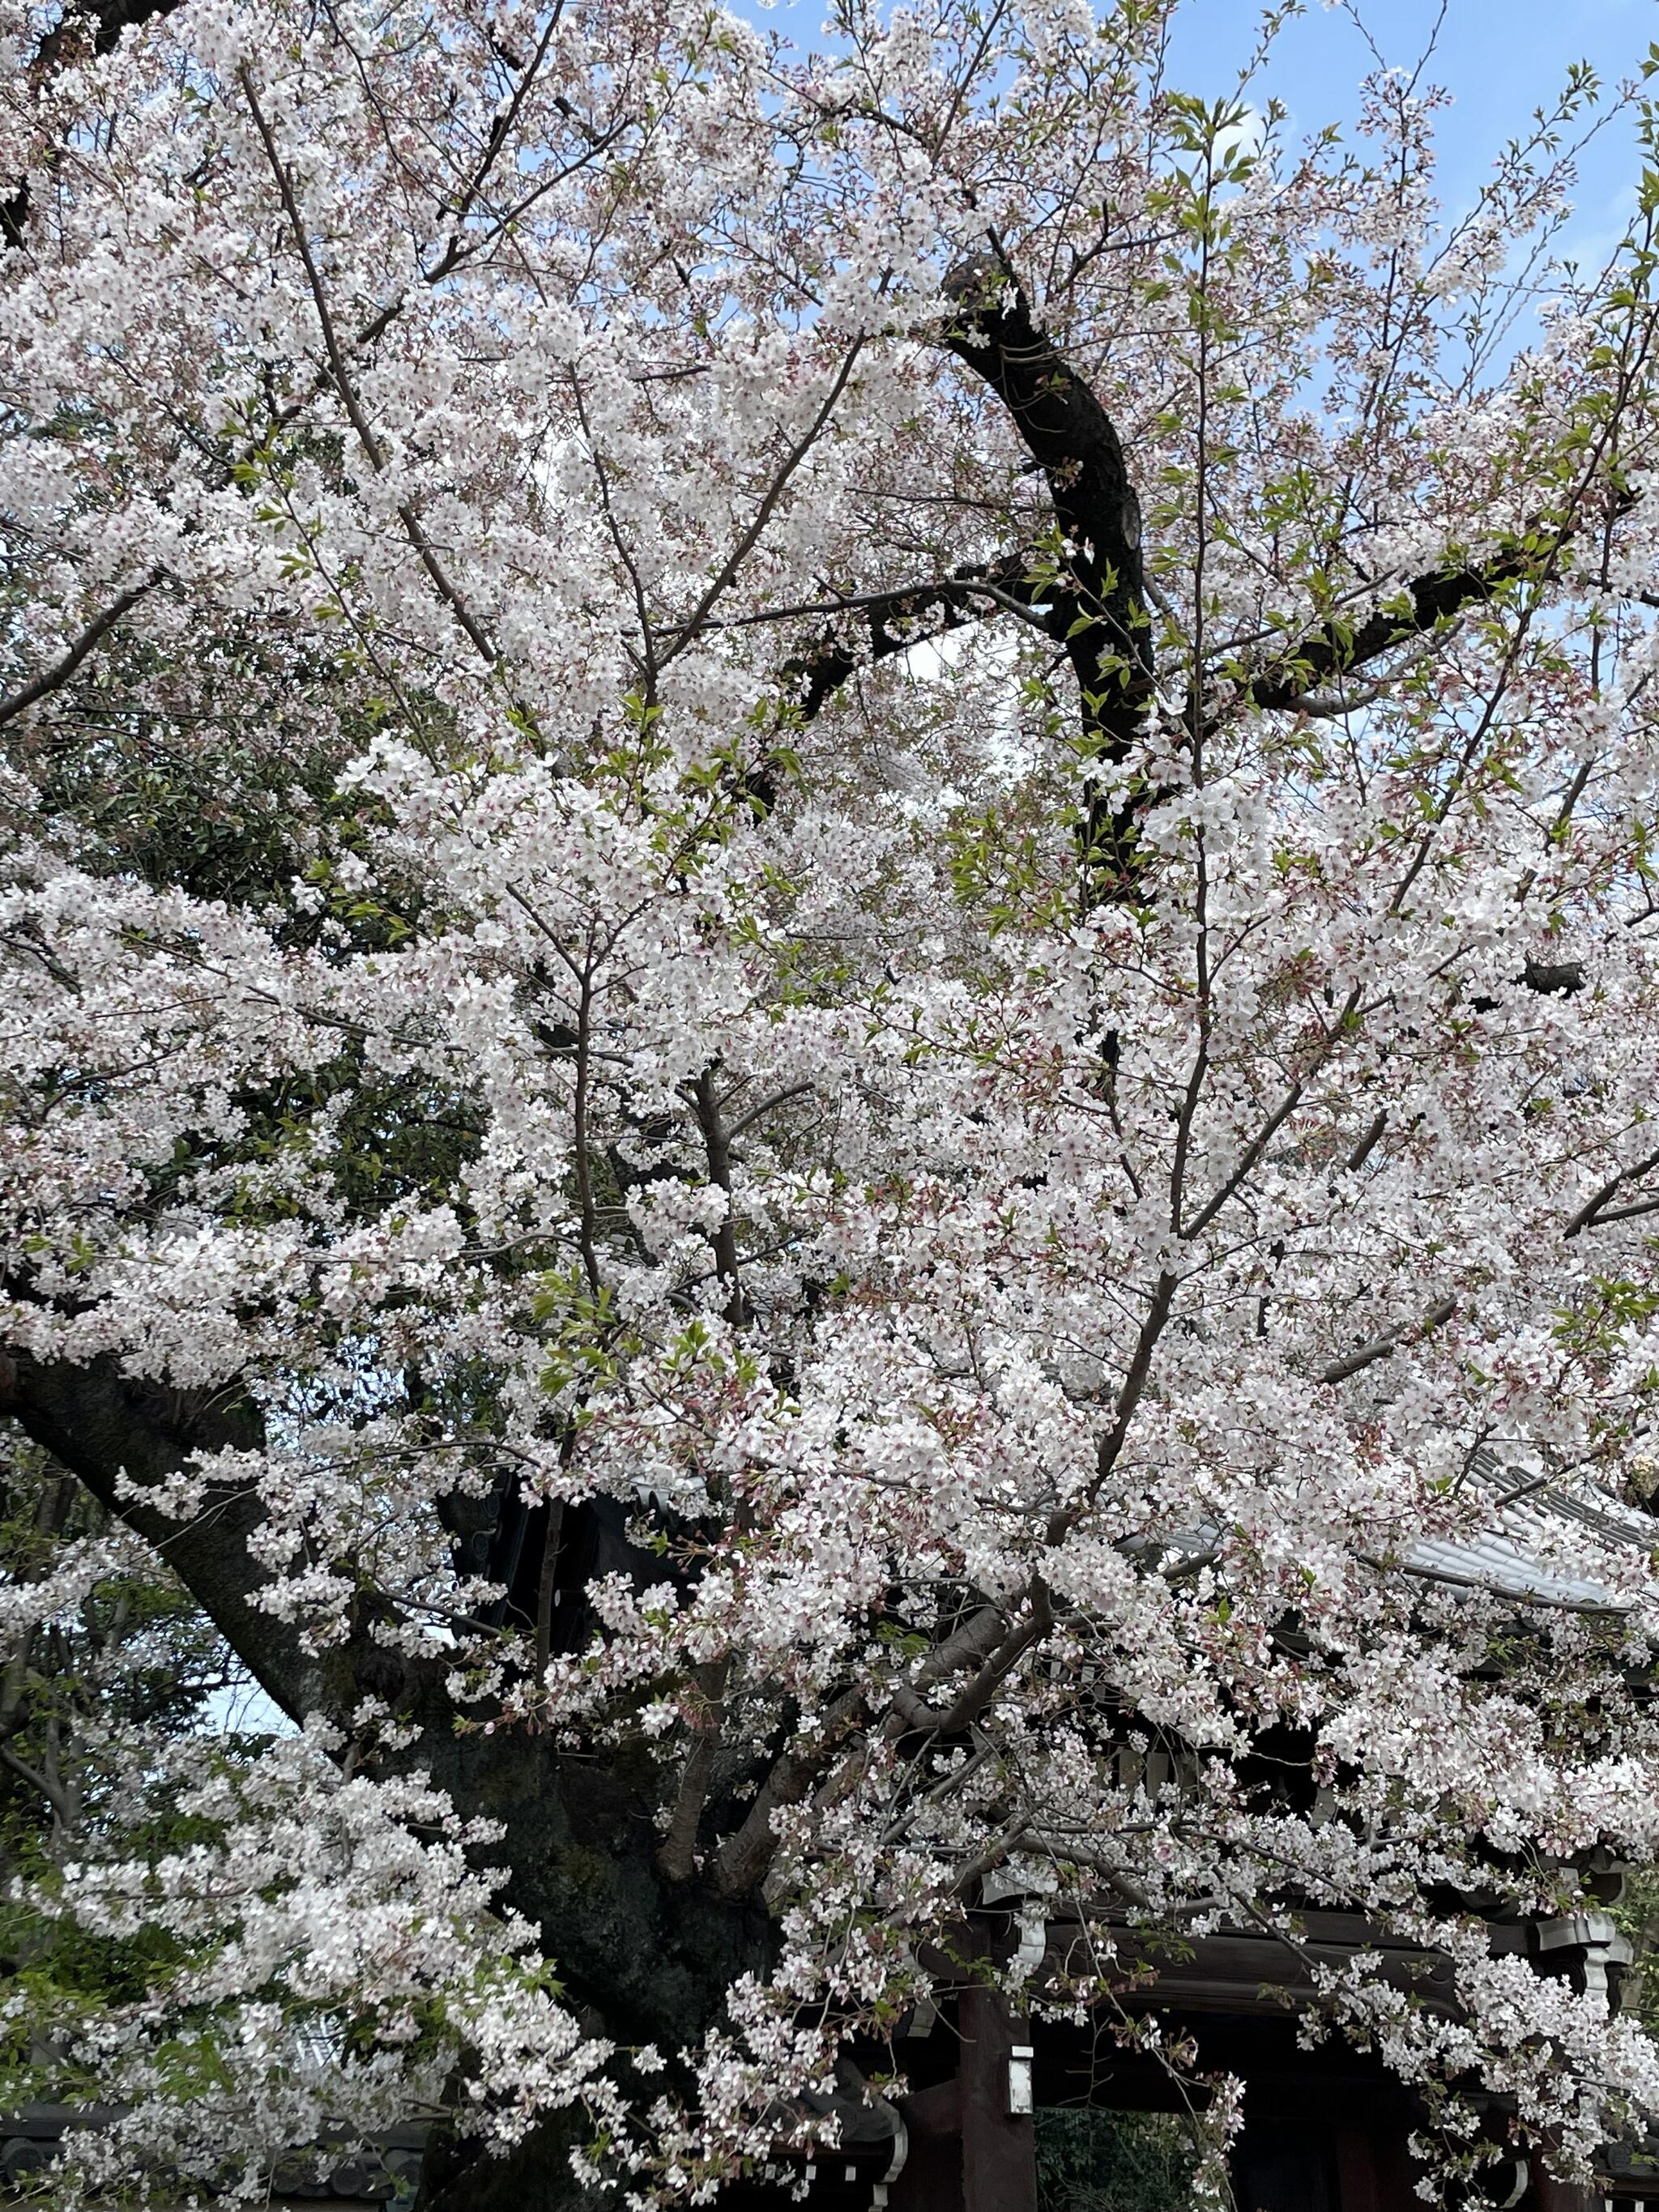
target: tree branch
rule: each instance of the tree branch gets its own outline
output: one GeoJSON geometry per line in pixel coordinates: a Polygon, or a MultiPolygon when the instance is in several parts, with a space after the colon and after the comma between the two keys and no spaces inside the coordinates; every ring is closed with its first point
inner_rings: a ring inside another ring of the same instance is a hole
{"type": "Polygon", "coordinates": [[[823,1715],[823,1723],[810,1747],[800,1752],[785,1752],[774,1764],[740,1826],[724,1844],[714,1863],[714,1885],[717,1895],[726,1899],[740,1898],[753,1890],[769,1865],[776,1846],[771,1822],[774,1814],[804,1799],[825,1770],[828,1754],[836,1747],[863,1712],[863,1692],[850,1689],[834,1700],[823,1715]]]}
{"type": "Polygon", "coordinates": [[[1437,1300],[1416,1322],[1401,1322],[1351,1352],[1328,1363],[1321,1371],[1319,1381],[1327,1385],[1337,1384],[1384,1358],[1414,1333],[1419,1338],[1427,1335],[1450,1318],[1457,1310],[1458,1301],[1454,1296],[1437,1300]]]}
{"type": "Polygon", "coordinates": [[[1306,698],[1322,685],[1367,664],[1392,647],[1419,637],[1439,624],[1451,622],[1471,605],[1490,599],[1499,586],[1528,574],[1531,561],[1517,548],[1481,566],[1466,564],[1431,572],[1400,586],[1389,605],[1352,630],[1334,621],[1297,645],[1273,667],[1251,680],[1245,691],[1249,702],[1267,711],[1302,711],[1306,698]]]}
{"type": "Polygon", "coordinates": [[[750,521],[726,561],[684,622],[676,625],[660,662],[665,665],[698,635],[709,611],[735,580],[743,562],[758,542],[793,476],[825,428],[848,382],[864,346],[863,338],[855,338],[842,360],[811,423],[785,456],[750,521]]]}
{"type": "Polygon", "coordinates": [[[56,663],[8,696],[0,699],[0,725],[10,720],[68,681],[100,642],[139,601],[161,580],[161,572],[155,571],[143,582],[128,589],[89,623],[56,663]]]}
{"type": "MultiPolygon", "coordinates": [[[[1354,629],[1333,621],[1291,649],[1276,665],[1249,681],[1244,695],[1250,702],[1269,711],[1305,711],[1308,696],[1322,684],[1358,669],[1396,646],[1421,638],[1438,626],[1450,624],[1469,606],[1492,599],[1503,586],[1547,572],[1580,524],[1571,514],[1558,523],[1532,532],[1483,562],[1463,562],[1435,569],[1397,586],[1389,603],[1354,629]],[[1541,552],[1529,548],[1528,538],[1544,534],[1548,541],[1541,552]]],[[[1633,495],[1623,490],[1613,495],[1610,516],[1614,519],[1634,505],[1633,495]]],[[[1589,487],[1585,482],[1577,487],[1580,498],[1589,487]]]]}
{"type": "Polygon", "coordinates": [[[301,1718],[321,1702],[321,1670],[292,1626],[256,1610],[251,1602],[264,1583],[249,1552],[249,1540],[265,1517],[260,1502],[243,1486],[216,1488],[196,1516],[176,1520],[131,1493],[154,1488],[189,1468],[196,1453],[260,1447],[264,1438],[261,1419],[246,1397],[173,1390],[124,1376],[113,1354],[104,1353],[84,1364],[39,1361],[23,1353],[0,1356],[0,1409],[71,1472],[102,1504],[142,1536],[178,1575],[263,1689],[292,1717],[301,1718]]]}
{"type": "MultiPolygon", "coordinates": [[[[1079,686],[1084,749],[1090,758],[1114,763],[1126,757],[1155,689],[1152,635],[1146,608],[1139,507],[1115,426],[1094,392],[1033,321],[1028,304],[1003,263],[980,256],[951,273],[945,289],[963,311],[944,340],[951,352],[994,390],[1047,483],[1064,551],[1064,565],[1048,599],[1049,634],[1066,653],[1079,686]]],[[[1135,823],[1153,793],[1139,789],[1115,804],[1091,787],[1082,836],[1085,865],[1108,891],[1126,887],[1134,872],[1135,823]]]]}
{"type": "MultiPolygon", "coordinates": [[[[1624,1184],[1659,1165],[1659,1151],[1626,1169],[1620,1170],[1577,1209],[1563,1231],[1564,1237],[1571,1237],[1603,1219],[1615,1219],[1627,1216],[1632,1208],[1621,1206],[1610,1214],[1603,1212],[1607,1202],[1624,1184]]],[[[1633,1210],[1639,1212],[1647,1210],[1646,1201],[1638,1203],[1633,1210]]]]}
{"type": "MultiPolygon", "coordinates": [[[[994,606],[1005,607],[1024,589],[1030,561],[1017,556],[990,567],[977,566],[935,582],[850,597],[813,611],[855,614],[867,633],[862,653],[872,665],[979,619],[975,599],[989,599],[994,606]],[[935,629],[921,633],[894,625],[911,623],[935,610],[939,617],[935,629]]],[[[787,660],[780,673],[795,690],[802,719],[811,721],[836,691],[864,665],[860,653],[832,630],[812,652],[787,660]]]]}
{"type": "Polygon", "coordinates": [[[982,257],[963,265],[947,279],[946,291],[963,312],[945,338],[951,351],[996,392],[1048,485],[1054,516],[1069,550],[1060,595],[1073,600],[1065,628],[1070,633],[1079,615],[1093,618],[1088,629],[1063,639],[1085,695],[1085,726],[1109,747],[1118,747],[1131,736],[1150,692],[1152,672],[1145,602],[1139,507],[1115,426],[1093,392],[1033,322],[1026,301],[997,264],[982,257]]]}

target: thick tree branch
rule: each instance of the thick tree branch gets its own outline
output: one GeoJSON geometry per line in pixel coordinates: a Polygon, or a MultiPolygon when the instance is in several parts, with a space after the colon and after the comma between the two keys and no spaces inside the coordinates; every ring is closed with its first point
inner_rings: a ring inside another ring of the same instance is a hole
{"type": "Polygon", "coordinates": [[[1115,425],[1094,392],[1033,322],[1027,303],[996,266],[981,260],[965,264],[949,279],[948,290],[963,310],[961,320],[946,333],[946,345],[996,392],[1048,485],[1054,517],[1067,549],[1066,566],[1056,580],[1057,593],[1075,601],[1074,614],[1093,618],[1090,629],[1065,641],[1086,696],[1100,693],[1108,672],[1117,678],[1109,695],[1089,712],[1093,726],[1109,739],[1133,726],[1146,702],[1152,675],[1149,634],[1146,619],[1139,507],[1115,425]]]}
{"type": "Polygon", "coordinates": [[[295,1720],[321,1712],[343,1720],[366,1691],[383,1696],[416,1724],[420,1737],[408,1753],[465,1814],[485,1812],[502,1824],[501,1859],[512,1870],[506,1900],[538,1923],[575,2001],[598,2005],[615,2033],[672,2048],[697,2039],[736,1974],[764,1969],[772,1938],[767,1917],[745,1899],[728,1902],[695,1883],[671,1887],[656,1867],[650,1790],[627,1764],[561,1763],[547,1739],[458,1730],[444,1684],[447,1663],[425,1664],[380,1647],[368,1627],[319,1657],[306,1651],[295,1630],[251,1605],[264,1580],[248,1549],[263,1510],[249,1489],[224,1485],[190,1518],[176,1521],[145,1503],[143,1493],[188,1468],[194,1452],[260,1447],[262,1425],[248,1400],[226,1393],[179,1392],[125,1376],[111,1354],[80,1364],[0,1355],[0,1407],[166,1559],[267,1693],[295,1720]]]}
{"type": "Polygon", "coordinates": [[[1041,1577],[1034,1577],[1030,1586],[1029,1607],[988,1656],[948,1709],[940,1711],[923,1704],[921,1719],[909,1722],[911,1726],[924,1726],[945,1737],[960,1734],[981,1717],[1006,1679],[1026,1652],[1046,1636],[1054,1621],[1052,1599],[1041,1577]]]}
{"type": "MultiPolygon", "coordinates": [[[[1153,692],[1155,677],[1143,570],[1140,510],[1117,430],[1097,396],[1033,320],[1026,301],[998,261],[982,256],[953,270],[945,288],[963,313],[945,335],[949,349],[995,392],[1046,480],[1064,551],[1054,584],[1042,593],[1049,608],[1049,633],[1064,648],[1079,684],[1085,751],[1104,763],[1125,757],[1153,692]]],[[[1110,811],[1104,799],[1091,799],[1085,831],[1085,861],[1109,882],[1121,882],[1132,871],[1134,823],[1145,795],[1110,811]]]]}
{"type": "Polygon", "coordinates": [[[1271,668],[1253,679],[1246,689],[1249,702],[1268,711],[1297,711],[1321,685],[1363,666],[1394,647],[1421,637],[1438,625],[1451,623],[1470,605],[1490,600],[1501,586],[1526,574],[1531,563],[1520,549],[1513,549],[1483,564],[1462,564],[1425,574],[1400,586],[1388,605],[1353,629],[1334,621],[1298,643],[1271,668]]]}
{"type": "MultiPolygon", "coordinates": [[[[1584,522],[1576,511],[1596,479],[1582,481],[1566,514],[1559,521],[1539,528],[1480,562],[1455,562],[1396,586],[1387,604],[1355,628],[1334,619],[1288,650],[1273,666],[1249,681],[1244,695],[1250,702],[1269,711],[1303,711],[1320,685],[1357,671],[1395,647],[1425,638],[1437,628],[1449,626],[1470,607],[1492,599],[1504,586],[1547,574],[1584,522]]],[[[1607,505],[1594,502],[1593,524],[1609,524],[1634,506],[1632,492],[1615,489],[1607,505]]]]}
{"type": "Polygon", "coordinates": [[[775,1812],[801,1802],[823,1775],[833,1755],[860,1719],[864,1708],[863,1692],[854,1690],[844,1692],[826,1709],[812,1743],[799,1751],[787,1751],[775,1761],[738,1829],[724,1843],[715,1863],[714,1887],[721,1897],[738,1899],[756,1888],[776,1850],[772,1823],[775,1812]]]}
{"type": "Polygon", "coordinates": [[[295,1720],[317,1709],[323,1700],[320,1662],[304,1651],[294,1627],[254,1609],[252,1602],[265,1579],[250,1555],[249,1540],[264,1518],[262,1504],[246,1487],[218,1487],[189,1518],[175,1519],[145,1503],[142,1494],[188,1469],[196,1453],[258,1448],[264,1440],[259,1416],[246,1398],[219,1393],[174,1391],[123,1375],[114,1356],[106,1353],[84,1364],[40,1361],[21,1353],[0,1357],[0,1407],[76,1476],[99,1501],[147,1540],[179,1577],[264,1692],[295,1720]]]}
{"type": "Polygon", "coordinates": [[[692,1683],[697,1706],[690,1723],[690,1742],[682,1770],[666,1834],[657,1857],[659,1869],[670,1881],[684,1882],[696,1871],[697,1837],[722,1736],[724,1701],[730,1672],[730,1658],[723,1658],[697,1669],[692,1683]]]}
{"type": "MultiPolygon", "coordinates": [[[[721,1847],[715,1866],[716,1887],[725,1895],[737,1897],[753,1890],[764,1875],[775,1851],[773,1817],[780,1810],[802,1801],[822,1778],[852,1731],[863,1723],[867,1707],[863,1692],[850,1689],[830,1705],[812,1741],[801,1748],[786,1750],[774,1763],[742,1824],[721,1847]]],[[[1028,1622],[1022,1622],[1010,1639],[1006,1616],[998,1606],[988,1604],[979,1607],[924,1658],[910,1679],[895,1685],[887,1724],[887,1733],[934,1732],[949,1727],[952,1715],[928,1705],[924,1692],[969,1668],[978,1670],[965,1695],[994,1668],[1006,1644],[1019,1638],[1021,1650],[1030,1639],[1028,1622]]],[[[1016,1650],[994,1674],[999,1682],[1018,1654],[1016,1650]]]]}
{"type": "Polygon", "coordinates": [[[1572,1237],[1605,1220],[1615,1220],[1647,1212],[1657,1201],[1642,1200],[1607,1211],[1608,1202],[1622,1187],[1659,1165],[1659,1152],[1651,1153],[1627,1168],[1620,1169],[1579,1207],[1564,1229],[1563,1237],[1572,1237]]]}

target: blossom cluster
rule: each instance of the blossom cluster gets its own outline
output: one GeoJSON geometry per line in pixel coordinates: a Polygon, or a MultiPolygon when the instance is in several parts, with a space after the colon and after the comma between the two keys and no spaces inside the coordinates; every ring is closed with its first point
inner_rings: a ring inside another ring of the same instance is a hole
{"type": "MultiPolygon", "coordinates": [[[[1123,2006],[1125,1921],[1188,1931],[1339,1909],[1449,1959],[1457,2002],[1425,2008],[1360,1957],[1321,2002],[1413,2082],[1473,2083],[1570,2169],[1659,2107],[1659,2057],[1637,2025],[1486,1948],[1486,1925],[1573,1910],[1594,1862],[1659,1863],[1658,1583],[1647,1505],[1656,1371],[1659,419],[1649,216],[1595,274],[1550,264],[1585,88],[1502,156],[1474,215],[1444,225],[1433,196],[1434,94],[1386,70],[1367,83],[1360,154],[1164,83],[1164,7],[841,8],[822,55],[684,0],[189,1],[102,42],[11,0],[0,21],[0,177],[17,179],[0,270],[0,1398],[170,1562],[300,1732],[195,1778],[111,1738],[143,1790],[178,1788],[204,1841],[161,1851],[113,1822],[57,1871],[51,1909],[108,1942],[149,1933],[170,1961],[147,1994],[77,2021],[73,2060],[129,2118],[82,2148],[87,2187],[155,2164],[254,2192],[278,2148],[460,2104],[498,2147],[581,2101],[638,2203],[692,2199],[760,2158],[848,2039],[887,2038],[990,1875],[1088,1928],[1098,1971],[1032,2002],[1123,2006]],[[595,1977],[556,2000],[581,1909],[551,1878],[600,1771],[644,1810],[654,1881],[769,1929],[652,2078],[595,1977]],[[567,1571],[601,1507],[630,1532],[627,1564],[567,1571]],[[544,1831],[514,1794],[515,1759],[549,1778],[544,1831]],[[1037,397],[1018,397],[1018,330],[1048,361],[1037,397]]],[[[97,1549],[0,1598],[0,1631],[72,1609],[111,1568],[97,1549]]]]}

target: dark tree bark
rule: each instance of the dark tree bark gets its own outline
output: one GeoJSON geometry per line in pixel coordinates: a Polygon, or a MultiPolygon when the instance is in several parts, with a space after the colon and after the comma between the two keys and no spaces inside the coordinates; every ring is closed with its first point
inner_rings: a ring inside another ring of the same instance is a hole
{"type": "MultiPolygon", "coordinates": [[[[72,62],[88,48],[96,56],[112,52],[124,31],[174,11],[180,0],[70,0],[58,22],[44,35],[29,66],[29,76],[37,82],[72,62]]],[[[24,244],[32,201],[28,179],[23,178],[0,203],[0,246],[18,247],[24,244]]]]}
{"type": "MultiPolygon", "coordinates": [[[[562,1758],[544,1736],[458,1731],[441,1667],[387,1652],[366,1617],[321,1657],[307,1652],[296,1631],[252,1607],[262,1581],[248,1547],[264,1516],[252,1492],[227,1486],[191,1521],[175,1522],[143,1495],[187,1468],[194,1452],[261,1447],[258,1408],[235,1392],[179,1393],[125,1375],[108,1355],[81,1365],[0,1358],[0,1413],[9,1413],[167,1561],[267,1694],[292,1717],[345,1717],[367,1692],[381,1697],[420,1729],[406,1763],[427,1769],[462,1814],[500,1821],[505,1832],[487,1856],[510,1870],[505,1900],[538,1925],[570,2000],[619,2043],[655,2042],[666,2054],[697,2042],[720,2017],[732,1980],[768,1969],[775,1939],[759,1893],[769,1856],[763,1833],[749,1850],[740,1830],[709,1871],[672,1881],[659,1861],[660,1769],[642,1752],[586,1760],[562,1758]]],[[[779,670],[783,692],[810,720],[860,669],[986,615],[1024,611],[1066,657],[1077,687],[1084,756],[1105,766],[1127,757],[1157,681],[1137,498],[1120,434],[1099,398],[1035,319],[1007,268],[986,258],[955,271],[948,288],[957,312],[940,342],[999,400],[1048,491],[1054,543],[1015,549],[991,565],[859,599],[831,610],[830,630],[779,670]]],[[[1387,609],[1352,629],[1328,622],[1237,680],[1245,699],[1264,711],[1291,713],[1316,689],[1458,617],[1553,558],[1516,548],[1482,565],[1449,565],[1400,586],[1387,609]]],[[[422,2196],[431,2212],[574,2212],[584,2202],[567,2165],[577,2118],[550,2120],[511,2160],[481,2164],[459,2147],[439,2147],[422,2196]]],[[[1146,789],[1123,802],[1091,799],[1081,832],[1092,894],[1118,896],[1134,879],[1136,820],[1156,793],[1146,789]]],[[[106,52],[126,28],[167,12],[176,0],[77,0],[36,55],[37,70],[58,67],[78,41],[106,52]]],[[[787,1751],[754,1778],[763,1808],[812,1786],[816,1775],[792,1770],[787,1751]]],[[[21,185],[0,213],[0,231],[27,247],[27,190],[21,185]]],[[[1528,967],[1528,983],[1543,992],[1577,988],[1577,970],[1528,967]]],[[[775,798],[764,760],[744,787],[754,804],[769,807],[775,798]]],[[[973,1680],[950,1711],[971,1706],[973,1680]]]]}
{"type": "MultiPolygon", "coordinates": [[[[622,2045],[654,2042],[667,2054],[696,2043],[722,2014],[726,1988],[744,1972],[764,1972],[774,1953],[770,1918],[754,1897],[723,1895],[702,1880],[672,1884],[656,1864],[659,1771],[644,1753],[597,1761],[561,1759],[545,1737],[457,1730],[442,1663],[412,1661],[379,1644],[366,1617],[340,1645],[313,1657],[294,1629],[252,1607],[263,1579],[247,1547],[264,1516],[249,1492],[228,1486],[213,1492],[196,1516],[175,1522],[142,1495],[187,1468],[193,1452],[258,1448],[264,1438],[257,1410],[234,1394],[174,1392],[125,1376],[108,1355],[78,1367],[21,1356],[0,1360],[0,1407],[167,1560],[269,1697],[297,1722],[316,1713],[342,1723],[364,1695],[376,1695],[419,1727],[418,1740],[396,1763],[427,1771],[463,1816],[495,1820],[504,1832],[481,1856],[508,1871],[502,1900],[538,1926],[569,2002],[622,2045]]],[[[455,2147],[434,2159],[432,2203],[447,2208],[579,2206],[565,2156],[572,2119],[550,2122],[506,2167],[455,2147]],[[532,2173],[541,2195],[526,2193],[532,2173]]]]}

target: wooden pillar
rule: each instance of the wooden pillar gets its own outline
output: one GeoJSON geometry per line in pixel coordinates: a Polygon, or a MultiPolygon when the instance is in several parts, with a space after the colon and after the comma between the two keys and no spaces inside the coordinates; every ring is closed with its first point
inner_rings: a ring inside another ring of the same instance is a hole
{"type": "Polygon", "coordinates": [[[1334,2138],[1334,2157],[1338,2212],[1407,2212],[1407,2205],[1389,2203],[1376,2133],[1374,2128],[1352,2123],[1337,2127],[1334,2138]]]}
{"type": "Polygon", "coordinates": [[[1248,2120],[1232,2154],[1233,2184],[1238,2212],[1333,2212],[1334,2174],[1330,2137],[1316,2118],[1304,2123],[1258,2118],[1248,2120]]]}
{"type": "Polygon", "coordinates": [[[1029,2051],[1024,2061],[1015,2061],[1015,2047],[1025,2045],[1025,2028],[1016,2029],[1007,2001],[1000,1991],[975,1986],[963,1990],[959,2002],[963,2212],[1037,2212],[1035,2124],[1031,2112],[1011,2112],[1011,2066],[1024,2067],[1026,2106],[1030,2105],[1029,2051]]]}
{"type": "Polygon", "coordinates": [[[1534,2153],[1531,2160],[1531,2183],[1523,2203],[1528,2212],[1601,2212],[1602,2199],[1600,2192],[1593,2188],[1562,2182],[1548,2172],[1540,2154],[1534,2153]]]}
{"type": "Polygon", "coordinates": [[[1378,2100],[1378,2108],[1369,2116],[1355,2116],[1338,2122],[1333,2134],[1334,2187],[1337,2212],[1419,2212],[1424,2201],[1415,2191],[1425,2170],[1413,2158],[1408,2148],[1413,2115],[1404,2105],[1378,2100]]]}
{"type": "Polygon", "coordinates": [[[907,2154],[902,2172],[889,2191],[889,2212],[963,2212],[962,2084],[958,2076],[904,2099],[902,2110],[908,2136],[907,2154]]]}

